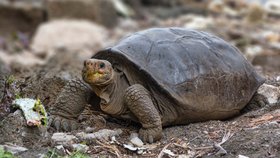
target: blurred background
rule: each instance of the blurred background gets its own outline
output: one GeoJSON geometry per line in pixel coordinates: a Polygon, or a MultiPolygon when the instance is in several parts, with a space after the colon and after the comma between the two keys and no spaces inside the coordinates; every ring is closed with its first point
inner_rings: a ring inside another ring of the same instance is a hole
{"type": "MultiPolygon", "coordinates": [[[[47,137],[45,141],[38,141],[34,131],[24,128],[25,123],[21,115],[17,115],[12,105],[13,99],[26,97],[41,100],[47,111],[53,105],[63,86],[70,80],[74,78],[81,78],[81,70],[85,59],[89,58],[100,49],[114,45],[121,39],[137,31],[153,27],[178,27],[195,29],[209,32],[218,36],[239,48],[244,56],[252,63],[257,71],[267,79],[266,83],[271,85],[275,89],[279,89],[280,83],[280,0],[0,0],[0,133],[1,137],[0,143],[11,142],[32,148],[36,148],[21,157],[36,157],[32,155],[46,151],[51,139],[47,137]],[[36,147],[43,148],[42,152],[36,147]],[[24,135],[18,133],[29,133],[24,135]]],[[[273,157],[272,149],[279,152],[279,141],[278,137],[279,127],[277,123],[270,123],[262,128],[252,128],[254,132],[243,130],[243,127],[247,127],[248,122],[239,120],[229,123],[216,121],[165,130],[167,138],[166,144],[174,138],[179,138],[185,141],[185,137],[190,138],[190,144],[197,147],[207,144],[213,146],[214,142],[208,139],[217,140],[223,136],[225,130],[234,128],[238,126],[242,127],[241,134],[237,135],[228,144],[229,151],[235,155],[244,154],[253,157],[273,157]]],[[[91,121],[91,117],[83,117],[90,120],[92,125],[85,121],[84,125],[95,127],[99,124],[104,125],[104,119],[98,122],[91,121]]],[[[184,148],[174,147],[173,151],[181,149],[178,153],[189,153],[189,143],[184,148]]],[[[198,150],[198,157],[209,154],[209,150],[198,150]]],[[[153,152],[157,154],[162,152],[162,148],[168,146],[160,145],[153,152]]],[[[107,156],[107,150],[101,148],[94,153],[104,152],[107,156]]],[[[90,111],[83,116],[95,116],[90,111]]],[[[118,124],[110,126],[110,128],[119,128],[118,124]]],[[[124,149],[120,149],[123,154],[128,152],[124,149]]],[[[127,125],[122,129],[127,131],[127,125]]],[[[127,155],[133,155],[132,151],[127,155]]]]}
{"type": "Polygon", "coordinates": [[[153,27],[178,27],[196,29],[213,33],[239,48],[243,54],[268,81],[278,86],[280,78],[280,0],[274,0],[0,0],[0,89],[3,107],[8,107],[12,99],[18,94],[23,97],[41,98],[46,106],[51,105],[66,82],[72,78],[79,77],[83,60],[89,58],[100,49],[111,46],[124,37],[137,31],[153,27]],[[17,88],[10,88],[7,84],[11,75],[18,81],[17,88]]]}
{"type": "Polygon", "coordinates": [[[178,27],[198,29],[207,31],[217,35],[236,46],[237,46],[252,63],[270,69],[280,69],[280,23],[279,19],[280,15],[280,1],[276,0],[0,0],[0,63],[4,63],[10,66],[17,64],[25,66],[33,66],[37,64],[42,64],[59,50],[64,50],[78,52],[83,54],[87,57],[103,47],[107,47],[115,43],[123,37],[136,31],[152,27],[178,27]]]}

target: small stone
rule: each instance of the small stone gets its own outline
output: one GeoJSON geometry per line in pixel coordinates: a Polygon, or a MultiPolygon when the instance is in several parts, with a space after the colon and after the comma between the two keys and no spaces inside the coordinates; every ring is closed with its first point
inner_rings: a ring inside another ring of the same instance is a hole
{"type": "Polygon", "coordinates": [[[269,104],[273,104],[277,103],[280,98],[280,87],[276,87],[272,85],[264,84],[257,90],[257,93],[265,97],[269,104]]]}
{"type": "Polygon", "coordinates": [[[86,127],[85,132],[87,133],[91,133],[96,129],[93,127],[86,127]]]}
{"type": "Polygon", "coordinates": [[[139,138],[137,133],[132,133],[130,137],[130,142],[135,145],[139,147],[143,146],[144,145],[143,141],[139,138]]]}
{"type": "Polygon", "coordinates": [[[79,151],[85,153],[86,153],[89,148],[87,145],[81,144],[73,144],[72,146],[75,151],[79,151]]]}
{"type": "Polygon", "coordinates": [[[66,151],[63,145],[59,145],[54,147],[56,152],[60,155],[64,155],[62,156],[66,155],[66,151]]]}
{"type": "Polygon", "coordinates": [[[185,29],[186,28],[197,29],[201,30],[206,28],[212,25],[213,25],[213,19],[209,17],[206,18],[206,17],[194,15],[188,15],[185,17],[187,21],[188,22],[184,24],[185,29]]]}
{"type": "Polygon", "coordinates": [[[249,157],[242,155],[238,155],[238,158],[249,158],[249,157]]]}
{"type": "Polygon", "coordinates": [[[204,134],[209,134],[208,131],[203,131],[204,134]]]}
{"type": "Polygon", "coordinates": [[[259,45],[254,45],[246,47],[245,52],[245,56],[247,59],[247,60],[251,61],[255,58],[254,57],[263,53],[263,48],[259,45]]]}
{"type": "Polygon", "coordinates": [[[11,144],[7,145],[0,145],[0,149],[2,146],[3,149],[7,151],[12,153],[13,155],[22,153],[28,150],[27,148],[11,144]]]}
{"type": "Polygon", "coordinates": [[[77,139],[78,138],[73,135],[70,135],[66,133],[54,133],[52,137],[51,136],[51,141],[53,145],[67,145],[75,143],[75,142],[77,139]]]}
{"type": "Polygon", "coordinates": [[[269,13],[269,14],[274,15],[280,16],[280,1],[274,0],[267,0],[265,4],[264,5],[265,10],[269,13]]]}
{"type": "Polygon", "coordinates": [[[89,133],[81,132],[76,134],[76,136],[80,139],[84,141],[84,140],[86,141],[90,141],[95,139],[102,140],[102,139],[107,140],[113,136],[117,136],[121,134],[122,132],[122,130],[120,129],[113,130],[107,129],[102,129],[97,132],[93,133],[89,133]]]}
{"type": "MultiPolygon", "coordinates": [[[[31,45],[32,52],[39,56],[45,57],[49,57],[55,54],[55,50],[61,50],[65,49],[67,52],[71,51],[76,52],[80,52],[84,53],[88,50],[96,51],[102,47],[105,47],[104,42],[108,34],[107,30],[103,27],[95,23],[84,20],[69,20],[63,19],[65,20],[55,20],[41,24],[38,28],[33,38],[31,45]]],[[[63,51],[58,51],[61,52],[63,51]]]]}
{"type": "Polygon", "coordinates": [[[123,144],[124,148],[125,148],[131,151],[137,151],[138,148],[133,146],[134,145],[128,144],[123,144]]]}
{"type": "Polygon", "coordinates": [[[171,150],[167,149],[166,148],[163,152],[166,154],[168,154],[170,156],[176,156],[171,150]]]}
{"type": "Polygon", "coordinates": [[[276,79],[276,81],[280,81],[280,76],[277,76],[276,79]]]}
{"type": "Polygon", "coordinates": [[[246,18],[249,23],[258,23],[262,22],[265,16],[265,12],[263,8],[260,4],[256,3],[254,3],[250,5],[248,9],[248,14],[247,12],[246,18]]]}

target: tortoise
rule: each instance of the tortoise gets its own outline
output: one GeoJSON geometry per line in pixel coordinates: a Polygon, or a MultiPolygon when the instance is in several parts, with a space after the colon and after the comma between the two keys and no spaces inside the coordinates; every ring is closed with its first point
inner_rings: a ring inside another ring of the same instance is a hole
{"type": "Polygon", "coordinates": [[[227,119],[239,114],[242,109],[246,106],[260,85],[264,83],[265,79],[257,74],[252,65],[246,60],[238,49],[221,39],[211,34],[195,30],[172,27],[170,28],[153,28],[137,32],[123,39],[113,47],[107,48],[98,52],[90,59],[85,60],[82,75],[83,80],[72,80],[66,85],[57,100],[51,111],[52,116],[51,125],[56,128],[68,131],[77,128],[75,122],[90,98],[95,98],[94,106],[99,106],[102,111],[114,117],[119,118],[128,119],[140,123],[142,126],[139,132],[140,138],[145,142],[151,143],[161,139],[162,135],[162,127],[166,126],[186,124],[210,120],[222,120],[227,119]]]}

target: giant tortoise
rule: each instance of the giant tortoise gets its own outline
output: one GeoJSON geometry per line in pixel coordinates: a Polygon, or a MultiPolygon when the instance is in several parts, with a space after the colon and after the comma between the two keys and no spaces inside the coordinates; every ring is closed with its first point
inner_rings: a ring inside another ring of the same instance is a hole
{"type": "Polygon", "coordinates": [[[221,39],[211,34],[205,32],[188,29],[178,28],[153,28],[137,32],[123,39],[113,47],[107,48],[96,53],[91,59],[85,60],[82,72],[82,77],[84,81],[78,80],[72,80],[66,85],[51,111],[52,116],[51,123],[57,129],[67,130],[76,129],[76,119],[82,111],[90,97],[95,97],[95,106],[99,106],[102,111],[114,117],[128,119],[140,123],[142,127],[139,132],[140,138],[146,142],[153,142],[159,140],[162,136],[162,126],[185,124],[209,120],[223,120],[237,115],[248,103],[260,85],[264,82],[264,78],[258,75],[252,66],[243,56],[238,49],[221,39]]]}

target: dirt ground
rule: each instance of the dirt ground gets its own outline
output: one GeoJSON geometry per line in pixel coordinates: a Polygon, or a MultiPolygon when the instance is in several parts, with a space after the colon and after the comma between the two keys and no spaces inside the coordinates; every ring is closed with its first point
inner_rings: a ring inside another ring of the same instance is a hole
{"type": "MultiPolygon", "coordinates": [[[[278,103],[272,104],[265,102],[262,104],[256,104],[243,112],[238,116],[228,120],[218,121],[210,121],[180,126],[165,127],[163,131],[163,139],[155,143],[148,145],[146,149],[141,153],[124,148],[123,144],[127,144],[131,133],[135,132],[139,129],[139,125],[124,121],[115,119],[94,110],[89,107],[85,110],[80,118],[81,129],[69,133],[73,134],[84,131],[86,127],[93,127],[95,132],[101,129],[121,129],[123,133],[116,137],[117,143],[113,143],[109,140],[101,140],[84,143],[90,146],[86,154],[92,157],[179,157],[183,158],[196,157],[239,157],[246,156],[252,158],[275,157],[280,157],[280,103],[278,99],[278,103]]],[[[51,155],[55,145],[51,141],[52,134],[56,131],[53,128],[29,129],[26,125],[21,113],[13,108],[10,108],[13,100],[16,96],[32,98],[39,98],[45,106],[47,110],[52,106],[64,85],[71,79],[80,77],[83,60],[90,57],[95,51],[86,54],[82,54],[65,50],[56,50],[55,54],[49,58],[39,58],[45,62],[43,64],[25,65],[2,62],[6,59],[0,59],[1,70],[0,81],[0,88],[4,93],[0,95],[2,99],[0,103],[0,132],[1,136],[0,140],[0,144],[11,143],[26,147],[28,150],[16,155],[23,158],[30,157],[57,157],[57,155],[51,155]]],[[[212,18],[211,24],[207,23],[207,19],[203,19],[199,26],[205,25],[205,27],[199,29],[211,32],[237,46],[254,65],[257,71],[267,79],[266,83],[275,86],[280,86],[280,46],[274,43],[280,44],[280,22],[279,17],[268,17],[259,23],[250,24],[244,22],[244,18],[212,14],[207,16],[203,15],[203,18],[212,18]],[[254,46],[261,46],[262,50],[257,54],[250,54],[248,49],[254,46]],[[274,32],[269,36],[261,36],[267,31],[274,32]]],[[[110,41],[103,41],[109,45],[116,42],[123,37],[135,31],[153,27],[162,27],[173,26],[186,27],[194,24],[190,22],[190,18],[197,19],[201,17],[194,15],[184,15],[159,19],[157,16],[149,16],[149,18],[138,20],[122,20],[115,29],[108,29],[110,41]]],[[[70,153],[72,151],[71,147],[66,147],[70,153]]],[[[12,45],[18,41],[10,41],[12,45]]],[[[151,12],[156,10],[148,9],[151,12]]]]}

